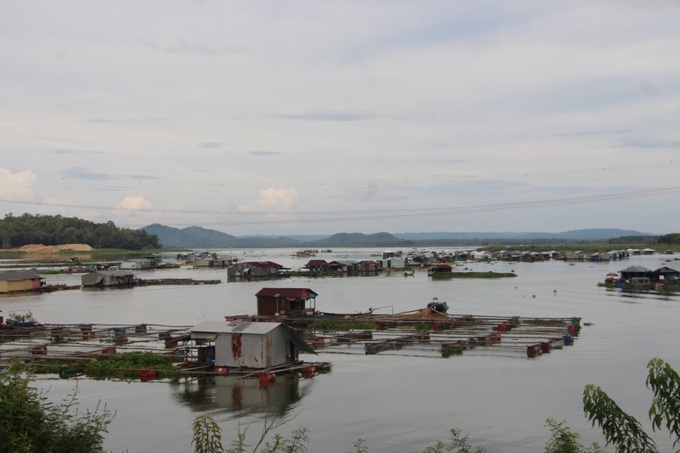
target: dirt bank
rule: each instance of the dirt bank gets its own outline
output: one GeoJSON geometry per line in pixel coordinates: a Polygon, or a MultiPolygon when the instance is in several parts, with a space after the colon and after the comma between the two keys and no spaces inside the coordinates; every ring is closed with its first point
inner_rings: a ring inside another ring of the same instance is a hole
{"type": "Polygon", "coordinates": [[[90,251],[94,250],[92,247],[86,244],[73,244],[51,245],[33,244],[29,244],[16,249],[17,251],[29,253],[53,253],[65,251],[79,252],[90,251]]]}

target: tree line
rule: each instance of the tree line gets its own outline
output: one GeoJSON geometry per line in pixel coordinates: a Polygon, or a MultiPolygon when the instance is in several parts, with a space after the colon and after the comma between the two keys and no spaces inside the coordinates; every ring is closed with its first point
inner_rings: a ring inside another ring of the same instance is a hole
{"type": "Polygon", "coordinates": [[[680,233],[669,233],[671,234],[666,234],[659,237],[658,239],[658,243],[663,244],[680,244],[680,233]]]}
{"type": "Polygon", "coordinates": [[[134,230],[126,228],[119,228],[111,221],[104,223],[97,223],[77,218],[70,218],[59,215],[38,215],[24,214],[18,217],[9,212],[0,222],[0,244],[2,249],[16,248],[31,244],[55,245],[81,243],[89,245],[96,249],[115,249],[138,250],[160,247],[158,237],[141,230],[134,230]]]}

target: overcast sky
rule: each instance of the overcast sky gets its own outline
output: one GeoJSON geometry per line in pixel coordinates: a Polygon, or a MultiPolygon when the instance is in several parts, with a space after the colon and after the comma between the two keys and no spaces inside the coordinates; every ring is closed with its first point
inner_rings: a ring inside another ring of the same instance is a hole
{"type": "Polygon", "coordinates": [[[154,222],[178,228],[195,225],[236,235],[352,232],[485,231],[562,231],[585,228],[622,228],[654,233],[680,232],[680,2],[674,0],[604,1],[398,1],[270,1],[176,0],[56,1],[2,0],[0,18],[0,215],[57,214],[138,229],[154,222]]]}

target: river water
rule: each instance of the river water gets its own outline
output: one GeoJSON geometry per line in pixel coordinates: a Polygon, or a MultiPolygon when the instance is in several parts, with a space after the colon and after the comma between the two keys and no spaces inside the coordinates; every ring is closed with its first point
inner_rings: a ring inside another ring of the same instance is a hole
{"type": "MultiPolygon", "coordinates": [[[[200,415],[212,415],[222,428],[226,446],[239,427],[248,429],[247,442],[256,444],[264,421],[284,417],[294,418],[273,432],[287,436],[294,428],[305,427],[310,431],[309,451],[331,453],[352,451],[355,440],[363,439],[371,452],[420,452],[437,440],[446,440],[453,426],[468,434],[472,445],[485,447],[491,452],[541,452],[550,436],[545,419],[563,420],[582,436],[580,441],[605,443],[599,428],[591,428],[582,410],[582,391],[587,384],[598,384],[626,411],[637,418],[656,441],[661,452],[673,450],[667,431],[653,433],[647,417],[653,394],[645,387],[646,365],[651,358],[658,356],[680,371],[680,295],[622,293],[596,286],[608,274],[636,264],[652,269],[666,266],[678,269],[680,264],[674,255],[651,255],[604,263],[551,261],[531,263],[459,263],[457,268],[478,271],[515,272],[519,277],[489,280],[464,279],[433,281],[424,271],[405,278],[400,272],[372,277],[319,278],[297,277],[265,282],[227,282],[226,270],[187,268],[138,272],[140,278],[167,278],[222,279],[222,284],[198,286],[154,286],[102,291],[73,290],[0,299],[2,314],[31,312],[41,323],[78,323],[192,325],[204,320],[220,320],[226,315],[256,313],[255,293],[265,286],[306,287],[318,292],[317,307],[320,311],[351,313],[379,307],[386,314],[421,309],[434,297],[449,304],[449,313],[530,317],[581,317],[584,325],[574,345],[536,357],[474,349],[447,359],[435,355],[387,353],[368,355],[354,349],[319,350],[318,356],[302,355],[303,360],[332,362],[332,372],[309,379],[294,377],[279,379],[273,386],[261,389],[256,381],[221,377],[179,381],[124,382],[39,378],[38,385],[49,390],[48,397],[58,402],[77,387],[81,408],[94,408],[99,400],[116,413],[103,447],[110,452],[190,452],[193,420],[200,415]]],[[[246,260],[271,260],[296,269],[308,260],[292,258],[293,249],[225,251],[246,260]]],[[[368,259],[381,252],[377,249],[343,249],[316,257],[322,259],[368,259]]],[[[47,283],[80,284],[78,275],[47,275],[47,283]]]]}

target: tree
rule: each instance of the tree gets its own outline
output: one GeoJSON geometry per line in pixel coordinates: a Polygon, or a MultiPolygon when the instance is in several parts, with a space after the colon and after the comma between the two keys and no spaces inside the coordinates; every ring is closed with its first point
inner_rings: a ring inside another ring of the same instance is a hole
{"type": "Polygon", "coordinates": [[[585,447],[578,442],[580,435],[571,431],[571,429],[563,422],[558,422],[553,419],[547,419],[546,424],[551,431],[552,435],[545,448],[545,453],[602,453],[601,449],[597,443],[593,443],[590,447],[585,447]]]}
{"type": "MultiPolygon", "coordinates": [[[[612,444],[618,453],[648,453],[658,451],[654,442],[635,418],[625,413],[602,389],[591,384],[585,387],[583,399],[586,416],[593,426],[597,423],[602,430],[607,441],[607,445],[612,444]]],[[[680,376],[667,364],[659,358],[654,358],[648,364],[648,376],[645,385],[655,393],[649,413],[654,431],[661,428],[663,424],[674,439],[674,448],[680,441],[680,376]]]]}
{"type": "Polygon", "coordinates": [[[67,400],[57,405],[47,402],[47,397],[30,386],[33,376],[21,365],[17,361],[10,363],[9,367],[0,373],[0,453],[93,453],[102,451],[103,436],[113,416],[106,408],[82,412],[77,411],[77,392],[72,393],[67,400]]]}
{"type": "Polygon", "coordinates": [[[680,243],[680,233],[669,233],[671,234],[666,234],[659,237],[658,239],[658,243],[663,244],[676,244],[680,243]]]}
{"type": "Polygon", "coordinates": [[[159,248],[158,237],[150,235],[145,231],[116,227],[112,221],[102,224],[76,218],[66,218],[59,215],[53,216],[24,214],[18,217],[7,214],[4,219],[0,219],[0,239],[3,248],[18,247],[29,244],[55,245],[78,242],[84,242],[95,248],[123,248],[133,250],[140,250],[146,248],[159,248]]]}

